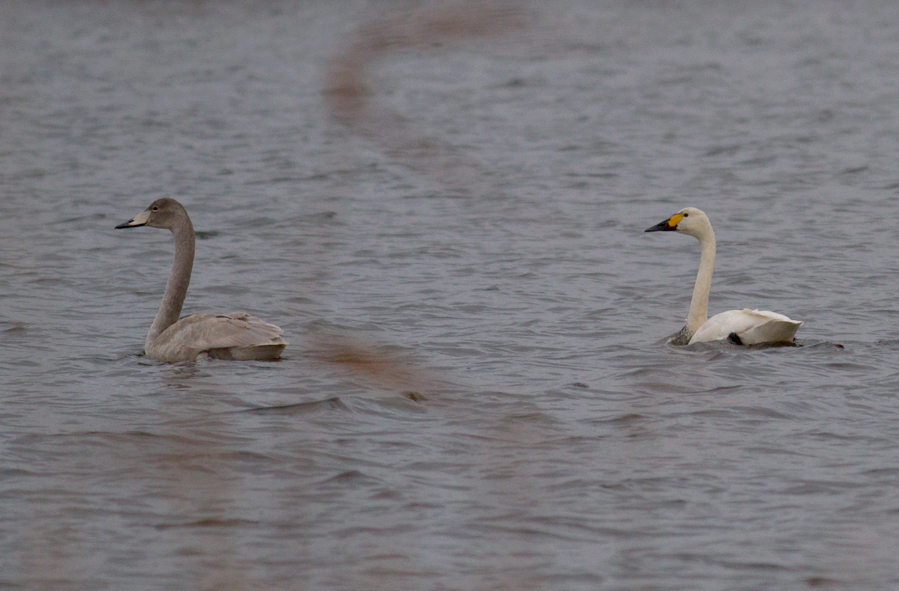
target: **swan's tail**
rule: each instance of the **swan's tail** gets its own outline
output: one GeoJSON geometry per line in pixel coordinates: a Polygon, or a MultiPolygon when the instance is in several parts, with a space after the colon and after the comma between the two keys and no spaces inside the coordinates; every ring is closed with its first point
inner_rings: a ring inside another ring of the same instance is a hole
{"type": "Polygon", "coordinates": [[[792,342],[797,331],[803,321],[795,321],[783,315],[768,311],[743,310],[758,317],[761,321],[738,334],[740,341],[745,345],[752,345],[766,343],[787,343],[792,342]]]}
{"type": "Polygon", "coordinates": [[[215,348],[208,350],[208,357],[213,359],[246,361],[251,360],[261,360],[263,361],[279,359],[282,352],[288,343],[282,339],[278,338],[279,342],[273,342],[264,344],[239,347],[235,347],[215,348]]]}

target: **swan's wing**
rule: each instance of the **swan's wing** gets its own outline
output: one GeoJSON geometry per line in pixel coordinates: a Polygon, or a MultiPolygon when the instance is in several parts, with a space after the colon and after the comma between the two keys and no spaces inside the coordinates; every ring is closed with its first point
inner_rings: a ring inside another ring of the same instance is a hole
{"type": "Polygon", "coordinates": [[[161,333],[150,346],[147,351],[148,356],[169,361],[193,360],[203,353],[215,349],[236,349],[250,347],[283,347],[288,343],[279,336],[283,332],[279,327],[261,320],[243,311],[224,314],[200,314],[184,317],[161,333]]]}
{"type": "Polygon", "coordinates": [[[768,343],[791,342],[802,321],[793,321],[785,315],[769,311],[744,309],[728,311],[718,314],[707,320],[691,338],[690,343],[704,342],[727,339],[731,334],[736,334],[742,344],[749,345],[768,343]]]}

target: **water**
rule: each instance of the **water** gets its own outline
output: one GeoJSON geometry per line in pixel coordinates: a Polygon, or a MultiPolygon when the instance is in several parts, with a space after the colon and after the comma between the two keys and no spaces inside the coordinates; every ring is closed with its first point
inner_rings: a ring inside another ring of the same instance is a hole
{"type": "Polygon", "coordinates": [[[0,376],[2,380],[0,587],[36,589],[891,589],[899,585],[898,337],[896,232],[899,77],[899,6],[891,2],[569,2],[446,12],[408,2],[5,2],[0,9],[0,376]],[[162,230],[112,230],[164,194],[184,201],[201,236],[185,313],[244,309],[282,327],[291,343],[282,362],[159,364],[139,355],[171,262],[172,238],[162,230]],[[730,346],[671,347],[663,341],[683,325],[699,256],[695,239],[642,232],[687,204],[706,210],[719,238],[711,311],[760,306],[803,320],[798,347],[747,350],[730,346]]]}

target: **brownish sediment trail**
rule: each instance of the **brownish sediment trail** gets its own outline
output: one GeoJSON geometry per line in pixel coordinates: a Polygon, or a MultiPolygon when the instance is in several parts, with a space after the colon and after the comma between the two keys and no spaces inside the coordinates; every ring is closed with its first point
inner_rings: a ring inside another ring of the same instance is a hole
{"type": "Polygon", "coordinates": [[[468,39],[491,37],[523,29],[532,21],[526,12],[505,3],[482,3],[468,2],[450,7],[423,10],[370,23],[360,28],[355,41],[329,64],[326,93],[331,116],[360,136],[375,142],[395,161],[444,184],[449,188],[465,191],[470,187],[472,180],[483,177],[485,171],[475,160],[463,154],[453,144],[423,134],[401,115],[379,104],[374,98],[370,79],[376,63],[389,55],[405,50],[434,51],[468,39]]]}
{"type": "Polygon", "coordinates": [[[305,340],[304,353],[315,362],[328,364],[341,370],[349,376],[377,388],[400,392],[404,395],[415,400],[428,396],[433,393],[441,381],[418,360],[407,351],[403,351],[398,348],[374,344],[357,335],[346,333],[331,332],[308,335],[305,340]]]}

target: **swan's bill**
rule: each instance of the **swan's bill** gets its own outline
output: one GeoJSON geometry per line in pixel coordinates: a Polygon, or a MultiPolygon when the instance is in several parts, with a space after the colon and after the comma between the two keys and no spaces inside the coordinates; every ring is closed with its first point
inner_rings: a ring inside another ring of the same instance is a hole
{"type": "Polygon", "coordinates": [[[150,211],[149,209],[142,212],[130,220],[114,227],[118,229],[143,226],[147,224],[150,216],[150,211]]]}
{"type": "Polygon", "coordinates": [[[672,216],[668,219],[661,222],[660,223],[645,230],[645,232],[668,231],[676,231],[678,223],[685,217],[684,214],[679,213],[672,216]]]}

